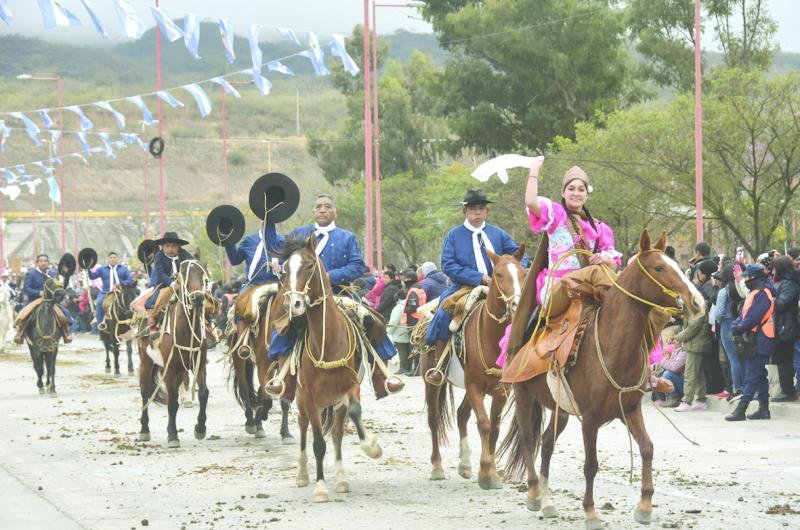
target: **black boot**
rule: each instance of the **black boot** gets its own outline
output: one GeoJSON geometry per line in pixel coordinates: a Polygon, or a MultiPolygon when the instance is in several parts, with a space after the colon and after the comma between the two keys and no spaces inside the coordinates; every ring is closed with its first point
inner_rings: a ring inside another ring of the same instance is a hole
{"type": "Polygon", "coordinates": [[[759,403],[759,407],[757,411],[751,414],[747,415],[747,419],[752,420],[758,420],[771,419],[770,412],[768,406],[768,402],[766,403],[759,403]]]}
{"type": "Polygon", "coordinates": [[[730,414],[725,417],[725,421],[743,421],[747,418],[745,414],[749,403],[746,403],[740,400],[735,410],[730,414]]]}

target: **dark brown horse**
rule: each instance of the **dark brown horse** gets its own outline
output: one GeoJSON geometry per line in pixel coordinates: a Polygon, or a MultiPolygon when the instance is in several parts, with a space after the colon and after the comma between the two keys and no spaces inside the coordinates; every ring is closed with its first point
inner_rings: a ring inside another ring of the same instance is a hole
{"type": "Polygon", "coordinates": [[[304,342],[298,376],[300,385],[297,394],[298,421],[300,432],[300,450],[296,482],[299,488],[309,484],[306,449],[307,430],[310,422],[313,434],[313,449],[316,462],[316,483],[312,498],[315,503],[330,500],[324,479],[323,464],[326,449],[325,434],[332,428],[335,456],[336,492],[345,493],[350,490],[343,471],[341,449],[345,425],[348,417],[354,422],[363,452],[371,458],[379,458],[382,452],[375,435],[368,436],[363,426],[360,401],[360,371],[365,363],[357,353],[357,330],[335,303],[329,278],[321,261],[316,254],[316,238],[312,235],[308,241],[289,240],[282,253],[286,259],[283,283],[283,307],[290,319],[305,319],[304,342]]]}
{"type": "Polygon", "coordinates": [[[110,354],[113,354],[115,375],[120,376],[119,359],[121,342],[125,341],[128,359],[127,369],[130,376],[134,373],[132,354],[131,340],[122,337],[130,332],[132,326],[133,312],[130,305],[136,297],[136,286],[132,283],[127,284],[119,284],[107,296],[112,298],[104,319],[105,325],[99,332],[100,337],[105,349],[106,357],[105,371],[109,374],[111,369],[110,360],[110,354]]]}
{"type": "Polygon", "coordinates": [[[62,336],[62,332],[57,321],[56,306],[63,299],[65,292],[62,284],[58,279],[50,278],[44,283],[42,303],[32,311],[26,322],[25,337],[37,377],[37,385],[40,394],[47,393],[54,398],[57,394],[55,382],[56,360],[58,352],[58,343],[62,336]],[[41,381],[46,374],[46,382],[41,381]]]}
{"type": "MultiPolygon", "coordinates": [[[[522,246],[512,255],[497,256],[489,250],[488,255],[493,265],[492,281],[485,301],[480,302],[463,323],[464,359],[460,359],[464,370],[464,382],[466,393],[457,411],[457,418],[460,440],[458,473],[467,480],[472,477],[467,427],[471,412],[475,412],[482,445],[478,481],[481,488],[490,489],[502,488],[502,480],[497,471],[495,463],[495,450],[500,428],[501,414],[507,400],[509,385],[500,385],[501,370],[495,365],[500,352],[499,343],[519,301],[525,271],[520,262],[525,250],[522,246]],[[484,404],[485,395],[492,395],[491,413],[487,414],[484,404]]],[[[425,384],[428,419],[432,441],[431,461],[432,465],[431,480],[439,480],[444,478],[439,445],[446,441],[446,433],[452,413],[452,401],[448,403],[449,383],[445,377],[444,383],[437,387],[426,380],[425,384]]],[[[426,354],[422,361],[424,374],[434,367],[434,359],[426,354]]]]}
{"type": "MultiPolygon", "coordinates": [[[[594,506],[593,484],[598,468],[596,449],[597,434],[600,427],[615,419],[623,421],[638,444],[642,460],[642,480],[641,497],[634,514],[637,522],[647,524],[651,521],[653,487],[652,472],[653,445],[645,428],[641,407],[642,392],[648,373],[648,346],[652,341],[646,339],[649,315],[653,311],[673,311],[679,308],[691,318],[703,313],[704,299],[671,259],[663,254],[667,239],[664,233],[652,249],[649,235],[646,229],[641,235],[639,252],[618,277],[615,285],[606,292],[596,318],[589,323],[574,366],[567,373],[566,378],[581,414],[585,456],[583,469],[586,483],[584,499],[585,520],[587,529],[603,528],[594,506]],[[628,388],[632,391],[620,392],[620,388],[628,388]]],[[[567,423],[569,416],[563,409],[551,414],[549,426],[542,435],[545,407],[555,412],[556,406],[546,380],[546,373],[513,385],[516,407],[511,429],[501,445],[500,454],[509,454],[505,477],[518,478],[527,470],[527,507],[532,510],[542,510],[543,517],[556,517],[557,512],[550,498],[549,483],[549,467],[555,440],[567,423]],[[541,444],[542,450],[541,483],[534,469],[534,460],[541,444]]]]}
{"type": "MultiPolygon", "coordinates": [[[[180,447],[176,422],[176,416],[179,405],[179,387],[191,372],[197,387],[200,407],[194,433],[198,440],[206,437],[206,410],[209,392],[206,380],[207,343],[205,315],[213,314],[213,308],[209,308],[206,293],[207,276],[200,263],[194,260],[186,260],[181,263],[176,280],[167,289],[173,289],[175,299],[168,303],[165,312],[165,329],[156,345],[164,364],[161,373],[166,388],[168,411],[168,448],[180,447]]],[[[140,368],[140,388],[143,404],[139,440],[150,441],[148,406],[158,391],[158,368],[146,350],[150,342],[146,337],[139,340],[140,368]]]]}

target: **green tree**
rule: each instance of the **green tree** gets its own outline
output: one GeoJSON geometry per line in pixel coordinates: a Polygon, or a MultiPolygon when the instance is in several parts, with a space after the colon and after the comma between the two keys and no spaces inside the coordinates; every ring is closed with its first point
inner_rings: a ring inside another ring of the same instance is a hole
{"type": "Polygon", "coordinates": [[[443,111],[458,138],[452,146],[454,153],[465,147],[474,147],[482,152],[526,150],[543,150],[555,135],[573,136],[575,122],[592,121],[597,113],[612,111],[638,99],[640,91],[632,78],[625,37],[624,13],[612,6],[613,2],[586,2],[582,0],[426,0],[422,13],[432,24],[442,47],[455,55],[447,64],[444,76],[443,111]]]}

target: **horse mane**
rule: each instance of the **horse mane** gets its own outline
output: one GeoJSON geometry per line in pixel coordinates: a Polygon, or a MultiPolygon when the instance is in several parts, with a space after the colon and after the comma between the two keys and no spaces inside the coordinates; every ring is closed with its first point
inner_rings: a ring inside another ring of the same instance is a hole
{"type": "Polygon", "coordinates": [[[303,250],[309,241],[305,238],[286,238],[283,248],[277,251],[273,251],[273,254],[281,260],[287,259],[295,253],[303,250]]]}

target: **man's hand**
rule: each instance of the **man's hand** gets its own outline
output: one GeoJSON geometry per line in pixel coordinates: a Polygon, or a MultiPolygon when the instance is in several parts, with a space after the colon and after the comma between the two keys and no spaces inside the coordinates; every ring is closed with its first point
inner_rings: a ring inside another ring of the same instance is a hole
{"type": "Polygon", "coordinates": [[[487,285],[487,286],[490,285],[492,280],[490,276],[484,274],[482,280],[482,284],[487,285]]]}
{"type": "Polygon", "coordinates": [[[272,270],[276,275],[281,273],[282,271],[282,267],[280,263],[270,262],[270,267],[272,270]]]}

